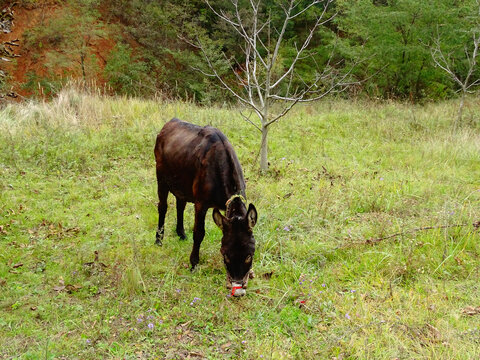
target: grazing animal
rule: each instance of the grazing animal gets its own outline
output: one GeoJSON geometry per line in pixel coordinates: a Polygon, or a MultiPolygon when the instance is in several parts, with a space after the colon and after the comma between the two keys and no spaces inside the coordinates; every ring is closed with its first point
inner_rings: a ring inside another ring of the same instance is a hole
{"type": "Polygon", "coordinates": [[[187,201],[194,204],[195,214],[192,251],[190,257],[192,271],[199,262],[199,250],[205,234],[205,217],[208,209],[213,208],[213,218],[216,224],[222,231],[221,249],[227,274],[227,287],[233,288],[232,294],[236,296],[244,295],[251,269],[255,248],[255,241],[252,230],[257,220],[257,212],[253,203],[246,207],[245,198],[245,183],[242,169],[232,146],[222,132],[212,126],[200,127],[174,118],[164,125],[157,137],[154,151],[156,162],[156,170],[159,202],[158,207],[159,220],[155,243],[161,246],[164,235],[164,222],[167,209],[167,197],[170,191],[176,197],[177,219],[176,232],[181,239],[186,239],[183,221],[183,214],[187,201]],[[225,216],[220,213],[219,209],[225,210],[225,216]]]}

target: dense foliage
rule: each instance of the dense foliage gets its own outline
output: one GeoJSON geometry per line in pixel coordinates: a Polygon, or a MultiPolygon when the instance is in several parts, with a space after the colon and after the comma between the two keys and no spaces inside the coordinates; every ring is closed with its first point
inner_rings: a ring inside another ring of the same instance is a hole
{"type": "MultiPolygon", "coordinates": [[[[220,52],[239,58],[242,50],[238,35],[220,20],[203,0],[184,1],[164,0],[151,1],[133,0],[112,0],[105,2],[94,0],[67,1],[56,1],[59,5],[54,17],[27,33],[25,47],[33,53],[43,53],[48,46],[47,67],[52,70],[38,78],[38,74],[30,74],[31,84],[48,79],[50,84],[70,76],[82,77],[86,80],[102,78],[109,84],[114,92],[135,95],[149,95],[160,92],[171,97],[189,98],[204,103],[220,102],[233,100],[215,82],[197,70],[206,66],[194,43],[202,42],[208,50],[222,76],[233,84],[235,77],[220,52]],[[99,67],[91,47],[97,38],[112,38],[116,43],[104,66],[99,67]]],[[[329,4],[328,13],[335,16],[315,32],[308,53],[312,56],[299,63],[298,70],[305,79],[312,77],[316,69],[332,63],[340,72],[356,63],[353,74],[357,84],[349,89],[350,94],[362,94],[372,97],[418,101],[424,99],[438,99],[452,97],[459,88],[432,60],[431,50],[434,39],[439,38],[445,50],[455,60],[455,67],[461,76],[465,69],[462,57],[471,44],[471,33],[479,29],[479,16],[475,0],[434,0],[426,2],[417,0],[336,0],[329,4]]],[[[304,16],[292,20],[285,34],[287,41],[280,53],[283,65],[286,69],[295,55],[296,48],[308,32],[319,13],[323,10],[323,4],[317,4],[308,10],[304,16]]],[[[271,20],[273,32],[278,28],[282,13],[281,1],[264,0],[261,17],[271,20]]],[[[211,6],[228,14],[233,11],[227,1],[211,0],[211,6]]],[[[248,1],[240,0],[240,8],[250,6],[248,1]]],[[[299,1],[298,9],[306,6],[310,1],[299,1]]],[[[35,6],[35,1],[23,1],[24,5],[35,6]]],[[[241,62],[236,70],[241,71],[241,62]]]]}

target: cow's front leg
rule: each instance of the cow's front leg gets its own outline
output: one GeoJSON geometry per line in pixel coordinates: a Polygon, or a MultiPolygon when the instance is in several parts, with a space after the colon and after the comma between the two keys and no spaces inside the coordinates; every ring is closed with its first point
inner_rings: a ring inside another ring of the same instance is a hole
{"type": "Polygon", "coordinates": [[[178,198],[176,199],[177,217],[177,223],[176,230],[177,234],[182,240],[186,239],[186,236],[184,228],[184,211],[186,204],[186,202],[178,198]]]}
{"type": "Polygon", "coordinates": [[[191,266],[191,270],[193,270],[199,262],[199,250],[205,234],[205,219],[208,208],[205,208],[201,203],[195,203],[195,219],[193,235],[193,246],[192,251],[190,257],[191,266]]]}
{"type": "Polygon", "coordinates": [[[158,194],[159,201],[158,204],[158,225],[156,233],[156,237],[155,244],[161,246],[163,241],[164,235],[164,225],[165,217],[167,210],[167,200],[169,191],[167,186],[160,180],[161,178],[157,170],[158,194]]]}

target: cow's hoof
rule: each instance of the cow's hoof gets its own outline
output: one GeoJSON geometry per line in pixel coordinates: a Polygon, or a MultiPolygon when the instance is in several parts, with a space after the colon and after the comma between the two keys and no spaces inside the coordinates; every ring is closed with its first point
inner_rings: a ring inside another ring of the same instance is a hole
{"type": "Polygon", "coordinates": [[[180,240],[185,240],[186,238],[186,237],[185,233],[177,232],[178,237],[179,235],[180,240]]]}
{"type": "Polygon", "coordinates": [[[155,244],[155,245],[160,246],[164,245],[163,244],[161,240],[160,239],[156,239],[155,244]]]}
{"type": "Polygon", "coordinates": [[[191,256],[190,259],[191,269],[189,269],[193,272],[199,263],[199,257],[197,256],[191,256]]]}

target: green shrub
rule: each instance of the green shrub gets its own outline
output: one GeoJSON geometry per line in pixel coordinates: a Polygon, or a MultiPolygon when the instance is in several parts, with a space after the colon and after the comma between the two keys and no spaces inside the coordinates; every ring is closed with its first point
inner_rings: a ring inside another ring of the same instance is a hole
{"type": "Polygon", "coordinates": [[[136,56],[132,54],[132,50],[129,45],[118,43],[110,53],[104,71],[104,75],[108,83],[116,93],[127,95],[136,95],[145,94],[148,80],[147,77],[147,65],[136,56]]]}

